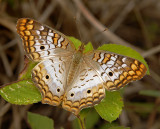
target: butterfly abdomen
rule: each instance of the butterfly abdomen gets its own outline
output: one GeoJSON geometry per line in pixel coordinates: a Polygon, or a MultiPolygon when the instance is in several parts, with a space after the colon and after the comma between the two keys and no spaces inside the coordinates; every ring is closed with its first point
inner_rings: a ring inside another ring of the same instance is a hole
{"type": "Polygon", "coordinates": [[[69,68],[69,71],[67,79],[67,85],[69,86],[73,81],[75,77],[78,72],[80,64],[81,64],[82,58],[82,53],[78,51],[79,52],[76,52],[73,56],[71,64],[69,68]]]}

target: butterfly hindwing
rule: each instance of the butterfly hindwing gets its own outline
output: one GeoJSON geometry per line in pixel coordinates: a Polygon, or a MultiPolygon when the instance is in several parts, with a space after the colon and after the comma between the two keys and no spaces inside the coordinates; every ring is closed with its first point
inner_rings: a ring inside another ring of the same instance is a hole
{"type": "Polygon", "coordinates": [[[105,89],[103,84],[103,80],[97,75],[96,71],[89,66],[83,61],[80,65],[80,66],[78,73],[78,77],[77,75],[76,77],[71,85],[68,86],[62,103],[62,107],[67,110],[75,114],[76,116],[80,111],[82,109],[88,107],[94,106],[94,105],[99,103],[105,96],[105,89]]]}
{"type": "Polygon", "coordinates": [[[132,58],[116,54],[104,51],[97,50],[95,51],[89,55],[86,56],[86,62],[90,63],[99,74],[103,80],[105,85],[105,88],[108,90],[117,90],[122,87],[123,87],[127,84],[132,81],[141,79],[145,74],[147,70],[144,64],[137,60],[132,58]]]}
{"type": "Polygon", "coordinates": [[[52,105],[57,106],[61,103],[65,91],[64,90],[66,85],[66,81],[67,75],[68,70],[71,58],[72,57],[63,58],[65,57],[56,57],[52,58],[49,58],[41,62],[34,67],[32,71],[32,78],[34,82],[39,89],[42,95],[42,103],[48,104],[52,105]]]}
{"type": "Polygon", "coordinates": [[[75,48],[73,44],[66,36],[61,33],[42,24],[34,20],[26,18],[22,18],[17,21],[17,31],[18,33],[21,37],[23,41],[24,48],[28,57],[33,60],[36,61],[42,60],[46,58],[47,57],[56,55],[65,55],[73,53],[74,50],[75,52],[75,48]]]}

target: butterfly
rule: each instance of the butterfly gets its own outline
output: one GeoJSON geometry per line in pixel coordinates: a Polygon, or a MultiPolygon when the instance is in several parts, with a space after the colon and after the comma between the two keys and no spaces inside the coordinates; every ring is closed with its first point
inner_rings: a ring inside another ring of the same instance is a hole
{"type": "Polygon", "coordinates": [[[94,50],[83,54],[84,47],[83,43],[77,51],[72,42],[63,34],[58,31],[53,29],[34,20],[26,18],[22,18],[17,21],[17,31],[23,41],[23,44],[26,54],[32,61],[39,62],[32,70],[32,78],[34,83],[38,88],[41,93],[42,97],[42,103],[51,105],[56,106],[62,105],[62,108],[76,115],[84,108],[90,107],[95,105],[99,103],[105,96],[105,89],[110,91],[119,89],[129,83],[129,82],[141,79],[145,74],[147,70],[144,64],[137,60],[132,58],[109,52],[102,50],[94,50]]]}

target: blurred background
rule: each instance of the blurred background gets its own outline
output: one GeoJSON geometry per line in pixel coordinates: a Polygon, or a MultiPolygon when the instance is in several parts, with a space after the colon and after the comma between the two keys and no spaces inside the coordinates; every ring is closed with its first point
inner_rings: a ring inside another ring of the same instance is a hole
{"type": "MultiPolygon", "coordinates": [[[[113,124],[129,127],[132,129],[160,129],[160,100],[159,95],[155,95],[160,89],[160,0],[0,0],[0,85],[2,85],[17,80],[19,72],[24,68],[24,52],[20,38],[16,32],[16,21],[20,18],[32,18],[53,28],[63,33],[68,36],[73,36],[81,40],[86,43],[91,41],[95,49],[103,44],[111,43],[124,45],[132,48],[139,52],[143,56],[145,57],[150,69],[150,75],[147,75],[139,81],[134,82],[128,85],[124,90],[123,96],[125,105],[121,115],[113,124]],[[146,90],[152,90],[151,94],[144,95],[139,91],[144,91],[146,90]],[[79,25],[75,25],[77,21],[79,25]]],[[[18,106],[7,103],[0,95],[0,129],[29,129],[30,127],[27,121],[26,114],[29,111],[50,117],[50,118],[54,119],[55,127],[57,129],[63,127],[66,129],[77,129],[70,118],[71,114],[57,107],[53,107],[48,105],[42,105],[41,103],[24,106],[18,106]]],[[[88,126],[88,129],[107,129],[107,122],[101,119],[93,109],[94,118],[97,118],[93,120],[93,116],[89,117],[87,122],[94,121],[91,125],[88,126]]]]}

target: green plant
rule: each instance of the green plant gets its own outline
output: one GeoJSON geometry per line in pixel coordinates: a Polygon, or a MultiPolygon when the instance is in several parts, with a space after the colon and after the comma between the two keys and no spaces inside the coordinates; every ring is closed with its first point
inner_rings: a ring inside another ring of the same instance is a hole
{"type": "MultiPolygon", "coordinates": [[[[24,69],[20,75],[18,81],[8,84],[4,86],[0,89],[0,95],[7,101],[13,104],[22,105],[26,105],[36,103],[40,101],[41,101],[41,97],[40,93],[36,87],[35,86],[31,79],[31,71],[36,64],[30,61],[28,61],[28,62],[24,68],[24,69]]],[[[106,96],[102,101],[101,103],[95,106],[94,107],[99,115],[105,120],[109,122],[116,120],[119,116],[121,112],[124,105],[123,106],[123,101],[121,95],[121,90],[112,92],[106,91],[106,96]]],[[[124,46],[112,44],[105,44],[98,48],[100,50],[104,50],[108,51],[127,56],[134,58],[140,61],[145,64],[146,67],[148,68],[148,66],[143,57],[138,53],[130,48],[124,46]]],[[[85,128],[85,125],[84,120],[87,116],[89,109],[83,109],[80,114],[79,120],[80,126],[83,129],[85,128]]],[[[36,120],[31,118],[35,116],[37,120],[38,117],[41,122],[41,117],[30,113],[28,113],[28,119],[33,129],[39,129],[33,125],[37,122],[32,122],[32,121],[36,120]]],[[[72,37],[69,37],[70,39],[74,44],[77,49],[81,44],[80,41],[72,37]]],[[[93,45],[89,42],[85,47],[84,53],[93,50],[93,45]]],[[[51,121],[47,118],[43,118],[47,121],[51,121]]],[[[149,74],[149,69],[146,73],[149,74]]],[[[52,129],[48,127],[47,129],[52,129]]],[[[122,128],[118,128],[116,129],[120,129],[122,128]]],[[[93,125],[92,123],[90,126],[93,125]]]]}

